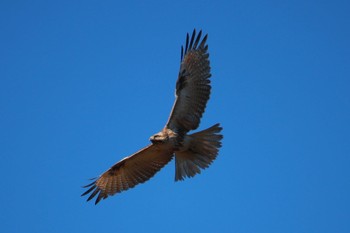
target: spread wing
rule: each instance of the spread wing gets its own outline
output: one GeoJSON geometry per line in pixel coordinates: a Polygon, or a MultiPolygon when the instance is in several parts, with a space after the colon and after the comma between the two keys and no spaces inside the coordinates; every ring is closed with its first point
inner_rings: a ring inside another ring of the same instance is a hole
{"type": "Polygon", "coordinates": [[[210,83],[210,67],[208,49],[208,45],[206,45],[207,36],[206,34],[200,43],[200,41],[202,32],[200,31],[196,37],[196,31],[194,30],[192,34],[190,42],[189,41],[189,35],[187,34],[185,50],[181,47],[181,62],[179,74],[176,86],[176,98],[168,122],[166,126],[176,132],[182,134],[195,129],[199,126],[200,120],[205,110],[208,99],[209,100],[211,88],[210,83]]]}
{"type": "Polygon", "coordinates": [[[132,155],[123,159],[114,165],[89,185],[84,186],[84,188],[90,188],[81,195],[83,196],[91,193],[87,200],[88,201],[97,196],[95,203],[96,204],[102,199],[115,194],[129,189],[140,183],[143,183],[152,177],[173,158],[173,150],[162,148],[156,145],[149,145],[132,155]]]}

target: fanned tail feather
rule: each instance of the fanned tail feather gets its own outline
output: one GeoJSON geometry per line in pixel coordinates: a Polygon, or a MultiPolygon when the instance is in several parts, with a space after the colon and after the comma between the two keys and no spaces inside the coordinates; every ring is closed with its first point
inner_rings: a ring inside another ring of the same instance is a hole
{"type": "Polygon", "coordinates": [[[187,177],[192,177],[196,175],[201,173],[201,169],[207,168],[216,158],[218,154],[219,149],[221,146],[221,140],[223,137],[220,133],[222,129],[219,124],[215,124],[215,125],[207,129],[193,134],[188,136],[190,141],[189,144],[188,149],[184,151],[179,151],[175,153],[176,172],[175,177],[175,181],[182,180],[187,177]]]}

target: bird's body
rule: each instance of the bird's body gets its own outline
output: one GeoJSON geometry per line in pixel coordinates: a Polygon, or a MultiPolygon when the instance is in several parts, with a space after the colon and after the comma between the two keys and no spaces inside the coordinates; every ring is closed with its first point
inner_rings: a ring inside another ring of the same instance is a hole
{"type": "Polygon", "coordinates": [[[221,146],[222,135],[218,133],[223,129],[217,124],[205,130],[192,134],[188,134],[189,131],[197,129],[209,99],[211,90],[210,81],[211,76],[210,71],[208,48],[206,44],[207,34],[199,44],[201,37],[201,30],[196,38],[196,31],[194,30],[190,41],[187,33],[185,51],[182,46],[181,55],[181,63],[180,70],[176,86],[176,98],[168,121],[163,129],[159,132],[150,137],[151,144],[132,155],[125,158],[117,163],[90,184],[84,187],[89,188],[83,195],[90,193],[88,201],[97,196],[95,204],[111,195],[124,191],[148,180],[152,177],[175,156],[175,164],[176,168],[175,177],[176,181],[199,174],[201,170],[207,168],[216,157],[221,146]]]}

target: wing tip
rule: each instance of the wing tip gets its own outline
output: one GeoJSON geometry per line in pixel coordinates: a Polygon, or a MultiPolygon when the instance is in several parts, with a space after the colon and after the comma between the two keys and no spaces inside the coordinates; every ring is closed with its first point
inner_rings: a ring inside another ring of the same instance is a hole
{"type": "Polygon", "coordinates": [[[208,34],[205,34],[202,40],[201,41],[202,33],[202,29],[200,29],[197,35],[195,27],[191,35],[191,37],[189,33],[186,34],[186,41],[185,46],[181,46],[181,61],[182,61],[184,57],[189,51],[198,49],[202,49],[206,50],[208,49],[208,45],[206,45],[206,42],[208,38],[208,34]],[[199,48],[198,45],[198,43],[199,44],[199,48]],[[200,42],[200,45],[199,43],[200,42]]]}
{"type": "Polygon", "coordinates": [[[95,201],[95,205],[97,205],[103,197],[104,200],[107,196],[107,195],[103,193],[101,189],[96,185],[97,178],[93,178],[88,180],[94,180],[93,182],[87,185],[83,186],[83,188],[89,188],[80,196],[85,196],[89,194],[91,195],[86,200],[87,202],[91,200],[98,194],[99,194],[96,199],[95,201]]]}

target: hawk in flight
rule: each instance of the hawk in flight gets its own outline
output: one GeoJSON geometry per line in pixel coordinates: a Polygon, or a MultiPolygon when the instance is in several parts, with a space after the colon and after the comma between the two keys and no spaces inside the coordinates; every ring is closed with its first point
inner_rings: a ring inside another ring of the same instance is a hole
{"type": "Polygon", "coordinates": [[[201,40],[202,30],[196,36],[196,31],[194,30],[191,37],[187,34],[185,47],[181,47],[181,60],[180,69],[176,83],[175,100],[169,119],[164,128],[159,132],[150,137],[151,144],[130,156],[126,157],[118,162],[88,185],[83,187],[89,189],[81,195],[83,196],[89,194],[88,201],[97,196],[95,203],[96,204],[102,199],[129,189],[148,180],[152,177],[175,156],[175,181],[182,180],[187,177],[192,177],[201,172],[201,170],[206,168],[216,159],[221,143],[223,136],[219,133],[222,129],[218,123],[209,128],[192,134],[188,134],[189,131],[197,129],[209,99],[211,90],[210,79],[211,75],[207,40],[207,34],[201,40]]]}

